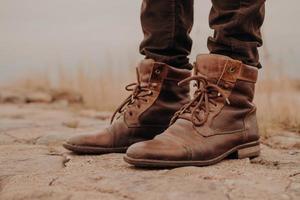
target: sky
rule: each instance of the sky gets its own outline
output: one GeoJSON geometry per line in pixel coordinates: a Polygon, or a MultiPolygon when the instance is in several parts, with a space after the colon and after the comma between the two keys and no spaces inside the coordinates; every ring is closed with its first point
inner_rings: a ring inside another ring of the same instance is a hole
{"type": "MultiPolygon", "coordinates": [[[[109,65],[121,67],[127,67],[142,58],[138,52],[138,46],[143,37],[140,26],[139,15],[141,0],[100,1],[96,0],[0,0],[0,82],[18,78],[26,75],[32,71],[52,69],[62,65],[73,71],[80,65],[90,66],[89,65],[102,69],[109,65]]],[[[284,1],[280,0],[269,0],[266,4],[267,8],[265,23],[263,29],[265,48],[261,50],[262,63],[265,63],[263,50],[267,50],[270,54],[272,63],[283,66],[283,72],[300,78],[299,56],[300,36],[299,20],[300,16],[300,4],[299,0],[284,1]]],[[[194,40],[193,50],[191,56],[192,60],[197,53],[207,53],[206,43],[207,37],[213,33],[208,26],[208,15],[211,4],[209,0],[195,0],[195,23],[191,34],[194,40]]]]}

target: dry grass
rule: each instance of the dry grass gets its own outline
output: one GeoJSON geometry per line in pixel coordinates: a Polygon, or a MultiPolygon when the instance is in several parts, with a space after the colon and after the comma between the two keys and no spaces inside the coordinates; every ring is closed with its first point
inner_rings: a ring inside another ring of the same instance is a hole
{"type": "MultiPolygon", "coordinates": [[[[124,98],[127,94],[124,88],[125,84],[135,81],[134,72],[134,68],[123,67],[122,69],[102,68],[100,72],[95,66],[91,71],[91,67],[86,68],[81,66],[73,73],[60,66],[57,78],[54,85],[46,73],[36,75],[32,78],[22,81],[22,87],[29,89],[37,89],[48,90],[52,88],[58,88],[61,90],[71,90],[79,92],[83,98],[85,107],[108,111],[112,111],[124,98]]],[[[300,132],[300,81],[292,81],[287,77],[282,75],[278,76],[272,75],[274,76],[266,76],[261,79],[257,85],[257,90],[255,99],[258,109],[258,118],[262,135],[266,137],[279,130],[284,130],[300,132]]],[[[134,63],[127,66],[134,66],[134,63]]],[[[271,73],[265,73],[269,75],[271,73]]]]}
{"type": "Polygon", "coordinates": [[[33,91],[37,90],[42,91],[49,91],[54,89],[60,91],[73,91],[81,95],[84,103],[83,107],[106,111],[113,111],[117,105],[121,103],[125,96],[128,95],[124,89],[125,85],[134,81],[134,68],[128,68],[118,70],[118,72],[108,68],[103,68],[99,71],[96,67],[90,67],[79,66],[75,71],[69,70],[64,67],[59,67],[58,72],[54,75],[56,79],[52,81],[48,73],[39,72],[31,73],[28,77],[13,84],[12,88],[18,88],[18,90],[33,91]]]}
{"type": "MultiPolygon", "coordinates": [[[[89,108],[92,108],[100,110],[110,111],[114,109],[120,102],[126,94],[124,90],[124,85],[129,82],[133,82],[129,72],[124,72],[124,69],[122,72],[118,73],[108,69],[102,69],[101,72],[95,69],[95,74],[91,73],[85,67],[80,67],[76,73],[73,77],[67,75],[67,72],[62,70],[60,72],[59,79],[59,83],[58,87],[68,90],[74,90],[80,93],[84,100],[84,105],[89,108]]],[[[128,70],[133,72],[133,70],[128,70]]]]}
{"type": "Polygon", "coordinates": [[[282,76],[276,79],[267,79],[259,81],[256,94],[255,101],[257,105],[258,109],[258,118],[260,129],[262,135],[268,137],[269,135],[274,133],[274,130],[284,130],[296,132],[300,133],[300,96],[299,81],[291,80],[288,77],[282,76]]]}

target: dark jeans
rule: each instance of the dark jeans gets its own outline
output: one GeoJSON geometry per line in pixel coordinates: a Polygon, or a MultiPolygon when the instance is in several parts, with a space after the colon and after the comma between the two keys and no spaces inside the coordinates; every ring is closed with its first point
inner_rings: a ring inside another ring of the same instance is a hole
{"type": "MultiPolygon", "coordinates": [[[[191,69],[188,58],[192,45],[192,41],[189,35],[193,24],[193,0],[143,0],[141,12],[141,21],[144,34],[144,39],[141,43],[140,48],[140,52],[148,58],[151,58],[157,61],[164,62],[174,67],[191,69]]],[[[226,55],[236,59],[240,60],[246,64],[260,68],[258,49],[262,44],[262,38],[260,30],[264,19],[265,7],[265,0],[212,0],[213,5],[210,13],[209,20],[210,27],[214,30],[214,35],[208,38],[208,48],[211,53],[226,55]]]]}

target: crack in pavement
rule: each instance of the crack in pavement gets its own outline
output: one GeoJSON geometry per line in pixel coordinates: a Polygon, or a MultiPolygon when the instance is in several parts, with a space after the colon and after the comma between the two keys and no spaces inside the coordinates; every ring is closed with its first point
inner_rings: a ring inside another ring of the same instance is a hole
{"type": "Polygon", "coordinates": [[[61,153],[51,152],[46,154],[46,155],[53,156],[61,156],[63,158],[62,163],[62,164],[64,168],[67,167],[67,164],[71,159],[72,158],[65,153],[61,153]]]}
{"type": "Polygon", "coordinates": [[[278,161],[271,161],[265,160],[261,158],[254,158],[256,159],[251,159],[250,162],[250,164],[254,164],[263,165],[269,167],[275,167],[276,169],[280,169],[280,165],[283,164],[278,161]]]}
{"type": "Polygon", "coordinates": [[[25,126],[15,128],[11,128],[3,129],[2,128],[1,133],[3,132],[14,131],[25,129],[32,128],[43,128],[43,126],[35,125],[37,124],[31,123],[33,124],[29,124],[25,126]]]}
{"type": "Polygon", "coordinates": [[[300,175],[300,172],[296,172],[294,173],[289,175],[289,177],[294,177],[300,175]]]}
{"type": "Polygon", "coordinates": [[[297,167],[299,164],[299,162],[292,161],[292,160],[287,162],[276,160],[268,160],[261,158],[257,157],[259,158],[255,158],[250,160],[250,164],[254,164],[261,165],[268,167],[272,167],[279,170],[280,169],[286,167],[284,166],[297,167]]]}
{"type": "Polygon", "coordinates": [[[67,167],[67,163],[72,159],[70,157],[63,154],[64,155],[62,155],[64,159],[63,158],[63,162],[62,162],[64,167],[67,167]]]}
{"type": "Polygon", "coordinates": [[[229,200],[233,199],[231,198],[231,194],[234,189],[234,187],[227,185],[223,180],[222,182],[226,189],[225,193],[225,197],[229,200]]]}
{"type": "Polygon", "coordinates": [[[21,139],[15,136],[11,135],[10,134],[6,132],[4,132],[0,133],[11,138],[15,141],[12,142],[17,143],[26,144],[35,145],[38,139],[39,139],[43,136],[38,136],[38,137],[27,140],[25,139],[21,139]]]}
{"type": "Polygon", "coordinates": [[[287,185],[284,190],[284,193],[290,198],[288,199],[292,199],[292,197],[291,197],[289,192],[287,191],[289,190],[291,185],[293,182],[290,178],[289,181],[287,185]]]}
{"type": "Polygon", "coordinates": [[[225,195],[228,200],[231,200],[231,193],[233,190],[233,188],[228,189],[227,187],[227,193],[226,191],[225,195]]]}
{"type": "Polygon", "coordinates": [[[71,160],[71,156],[70,156],[66,153],[62,153],[58,150],[55,148],[51,146],[48,146],[48,153],[45,155],[54,156],[59,156],[63,158],[62,163],[63,168],[67,167],[67,163],[71,160]]]}
{"type": "Polygon", "coordinates": [[[59,179],[59,176],[56,177],[51,179],[51,180],[48,185],[51,186],[53,185],[55,181],[59,179]]]}

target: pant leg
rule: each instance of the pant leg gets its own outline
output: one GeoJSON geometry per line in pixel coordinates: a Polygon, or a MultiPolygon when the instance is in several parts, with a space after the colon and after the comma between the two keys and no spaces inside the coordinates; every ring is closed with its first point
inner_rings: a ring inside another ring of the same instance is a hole
{"type": "Polygon", "coordinates": [[[163,62],[175,67],[190,69],[193,67],[189,64],[188,56],[190,53],[192,45],[192,41],[189,35],[193,24],[193,0],[143,0],[141,11],[141,22],[144,35],[144,38],[140,45],[140,53],[146,56],[146,58],[151,58],[156,61],[163,62]]]}
{"type": "Polygon", "coordinates": [[[264,20],[265,8],[265,0],[212,0],[213,6],[210,13],[209,20],[210,26],[214,31],[213,37],[208,37],[208,48],[211,53],[226,55],[242,61],[247,64],[260,68],[261,66],[259,62],[258,47],[262,46],[262,38],[260,30],[264,20]]]}

